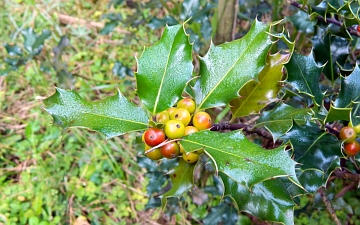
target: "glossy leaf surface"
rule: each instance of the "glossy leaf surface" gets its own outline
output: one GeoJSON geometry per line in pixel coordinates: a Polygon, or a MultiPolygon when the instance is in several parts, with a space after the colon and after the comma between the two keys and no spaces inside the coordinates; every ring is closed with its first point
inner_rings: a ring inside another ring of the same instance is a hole
{"type": "Polygon", "coordinates": [[[265,32],[269,31],[270,25],[264,24],[256,20],[247,34],[243,38],[216,46],[212,43],[208,52],[204,57],[200,57],[200,76],[195,85],[195,98],[199,109],[205,109],[218,106],[223,106],[229,103],[230,100],[238,96],[238,92],[243,85],[249,81],[254,79],[256,80],[258,75],[265,65],[266,58],[268,51],[272,44],[269,35],[265,32]]]}
{"type": "Polygon", "coordinates": [[[282,72],[283,64],[286,63],[290,55],[284,55],[277,53],[279,54],[268,56],[268,63],[265,67],[260,73],[257,81],[253,80],[249,82],[241,89],[239,93],[240,97],[232,100],[230,103],[232,113],[235,118],[257,113],[264,107],[268,104],[276,100],[276,96],[281,88],[280,82],[282,78],[283,74],[282,72]]]}
{"type": "Polygon", "coordinates": [[[321,105],[323,97],[319,85],[319,77],[322,71],[322,67],[318,66],[313,57],[312,52],[308,56],[304,56],[294,52],[289,62],[285,66],[287,70],[288,75],[287,82],[302,93],[304,93],[314,98],[314,101],[318,104],[316,105],[321,105]]]}
{"type": "Polygon", "coordinates": [[[103,133],[109,138],[133,131],[137,131],[146,129],[148,125],[148,117],[144,111],[130,102],[119,92],[114,96],[108,98],[101,101],[93,102],[88,102],[83,99],[74,91],[68,91],[57,88],[55,93],[44,101],[45,109],[53,118],[55,123],[63,128],[74,127],[83,127],[103,133]]]}
{"type": "Polygon", "coordinates": [[[27,28],[22,31],[22,34],[25,40],[24,42],[24,46],[25,48],[30,54],[35,55],[36,55],[40,53],[44,45],[44,41],[48,38],[50,37],[51,33],[49,30],[43,30],[41,34],[39,35],[36,34],[32,28],[27,28]]]}
{"type": "Polygon", "coordinates": [[[295,13],[291,16],[287,17],[288,20],[291,21],[298,31],[300,32],[309,34],[310,33],[314,33],[314,27],[316,23],[315,21],[311,21],[310,18],[307,13],[300,10],[299,11],[295,13]]]}
{"type": "Polygon", "coordinates": [[[278,139],[282,135],[286,133],[292,126],[292,122],[293,120],[300,124],[305,122],[305,119],[310,117],[311,110],[306,108],[298,109],[283,103],[279,103],[273,110],[267,111],[264,112],[257,122],[256,126],[264,126],[270,131],[273,136],[274,140],[278,139]]]}
{"type": "Polygon", "coordinates": [[[227,133],[221,133],[204,130],[185,137],[180,141],[186,152],[196,149],[203,148],[210,155],[214,162],[217,171],[227,176],[250,189],[255,184],[275,177],[288,176],[295,180],[295,167],[296,163],[289,157],[282,147],[270,150],[266,150],[250,141],[243,135],[241,131],[235,131],[227,133]]]}
{"type": "Polygon", "coordinates": [[[225,196],[223,200],[220,204],[215,207],[211,207],[210,211],[206,217],[204,218],[203,223],[208,225],[229,224],[236,224],[236,223],[238,219],[238,212],[236,208],[233,205],[232,199],[228,196],[225,196]]]}
{"type": "Polygon", "coordinates": [[[192,48],[182,25],[178,25],[174,26],[167,26],[159,42],[150,47],[144,49],[144,51],[138,61],[138,70],[136,74],[137,92],[142,102],[149,111],[153,114],[163,111],[173,106],[180,98],[186,84],[192,76],[193,65],[192,62],[192,48]]]}
{"type": "Polygon", "coordinates": [[[334,107],[331,103],[330,107],[329,112],[328,112],[324,122],[324,124],[338,120],[350,121],[351,112],[351,108],[338,108],[334,107]]]}
{"type": "Polygon", "coordinates": [[[345,77],[341,77],[341,85],[339,95],[335,102],[335,106],[339,108],[352,108],[351,118],[352,124],[356,125],[360,123],[360,110],[359,106],[360,98],[360,70],[358,66],[356,66],[353,71],[349,76],[345,77]]]}
{"type": "Polygon", "coordinates": [[[326,173],[332,163],[340,157],[342,157],[341,148],[341,141],[339,141],[337,137],[320,129],[317,124],[308,122],[301,126],[300,126],[295,123],[291,129],[284,135],[284,139],[290,141],[293,147],[294,151],[294,160],[302,164],[300,168],[304,170],[309,169],[317,169],[326,173]]]}
{"type": "Polygon", "coordinates": [[[175,167],[171,172],[170,170],[169,175],[171,179],[171,189],[163,195],[162,196],[162,204],[166,203],[166,198],[171,197],[179,197],[193,186],[193,177],[194,169],[196,164],[190,164],[185,161],[181,158],[177,167],[175,167]]]}
{"type": "Polygon", "coordinates": [[[246,188],[234,180],[227,176],[222,173],[219,174],[223,180],[225,188],[225,195],[230,195],[237,203],[239,210],[249,213],[263,220],[280,222],[286,225],[294,224],[294,218],[293,211],[294,203],[291,198],[288,192],[281,181],[278,179],[269,180],[256,184],[251,191],[251,192],[246,188]]]}
{"type": "Polygon", "coordinates": [[[313,50],[315,59],[319,64],[324,66],[323,72],[330,81],[334,82],[338,77],[340,72],[339,65],[344,65],[345,61],[349,54],[348,44],[349,44],[347,40],[343,38],[337,36],[333,36],[329,33],[323,35],[320,28],[318,34],[312,40],[314,48],[313,50]]]}

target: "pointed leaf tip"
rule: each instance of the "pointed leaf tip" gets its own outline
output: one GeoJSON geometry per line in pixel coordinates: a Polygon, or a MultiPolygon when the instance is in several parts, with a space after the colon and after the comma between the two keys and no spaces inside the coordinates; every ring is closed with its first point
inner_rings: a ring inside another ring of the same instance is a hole
{"type": "Polygon", "coordinates": [[[295,171],[296,162],[289,157],[282,147],[270,150],[266,150],[248,140],[242,133],[241,131],[235,131],[227,133],[220,133],[204,130],[184,137],[180,142],[186,151],[202,148],[210,155],[219,171],[239,183],[250,189],[254,184],[276,177],[287,176],[292,177],[295,182],[297,181],[295,171]]]}
{"type": "Polygon", "coordinates": [[[208,52],[204,57],[200,57],[200,77],[195,85],[195,97],[199,110],[214,107],[227,105],[230,100],[238,96],[238,92],[244,84],[251,80],[257,80],[257,76],[265,65],[266,58],[268,51],[272,44],[270,37],[267,32],[271,25],[262,23],[256,20],[252,25],[251,29],[243,38],[216,46],[212,42],[208,52]]]}
{"type": "Polygon", "coordinates": [[[51,96],[44,100],[45,110],[54,118],[54,123],[65,129],[69,127],[82,127],[101,132],[106,135],[107,139],[130,132],[146,129],[148,124],[148,115],[141,109],[130,102],[119,92],[115,95],[100,101],[94,102],[88,102],[86,101],[74,91],[68,91],[58,88],[57,87],[55,93],[51,96]]]}
{"type": "Polygon", "coordinates": [[[192,77],[193,64],[192,63],[192,46],[189,42],[189,36],[185,33],[183,25],[177,25],[175,26],[166,26],[163,34],[160,40],[151,47],[145,48],[140,58],[137,60],[138,64],[138,70],[136,74],[137,92],[142,102],[149,111],[153,114],[155,114],[171,107],[181,98],[181,95],[187,83],[192,77]]]}

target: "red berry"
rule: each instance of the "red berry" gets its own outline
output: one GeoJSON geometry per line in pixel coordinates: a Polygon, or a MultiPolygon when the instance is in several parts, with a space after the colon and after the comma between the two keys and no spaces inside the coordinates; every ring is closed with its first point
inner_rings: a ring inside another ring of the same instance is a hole
{"type": "Polygon", "coordinates": [[[173,158],[177,157],[180,153],[180,149],[179,145],[175,142],[171,142],[161,147],[160,148],[161,154],[166,158],[172,159],[173,158]]]}
{"type": "Polygon", "coordinates": [[[165,141],[166,137],[164,131],[158,128],[149,128],[149,129],[145,131],[144,136],[144,140],[147,145],[153,147],[158,145],[165,141]]]}
{"type": "Polygon", "coordinates": [[[350,156],[354,156],[359,153],[360,149],[360,144],[356,141],[351,142],[353,143],[346,143],[344,144],[344,148],[343,150],[346,155],[352,157],[350,156]]]}

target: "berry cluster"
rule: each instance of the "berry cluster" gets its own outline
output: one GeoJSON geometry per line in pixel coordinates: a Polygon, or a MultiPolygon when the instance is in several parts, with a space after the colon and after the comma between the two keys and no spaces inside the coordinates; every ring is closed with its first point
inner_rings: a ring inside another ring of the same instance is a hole
{"type": "Polygon", "coordinates": [[[343,150],[343,151],[346,155],[351,157],[354,156],[360,152],[360,145],[356,138],[358,132],[352,127],[350,126],[346,126],[342,128],[339,133],[339,139],[344,141],[343,150]]]}
{"type": "Polygon", "coordinates": [[[151,127],[144,132],[142,139],[145,144],[145,153],[147,150],[154,149],[145,154],[147,157],[154,160],[158,160],[163,157],[171,159],[177,157],[181,154],[184,160],[189,163],[195,163],[198,159],[199,155],[204,151],[200,150],[186,153],[180,143],[176,141],[170,141],[174,139],[179,139],[185,136],[198,131],[208,129],[211,127],[211,118],[209,114],[205,112],[195,112],[196,106],[195,101],[190,98],[185,98],[178,101],[176,108],[169,108],[169,109],[159,113],[155,117],[155,122],[158,124],[162,124],[160,128],[156,127],[151,127]]]}

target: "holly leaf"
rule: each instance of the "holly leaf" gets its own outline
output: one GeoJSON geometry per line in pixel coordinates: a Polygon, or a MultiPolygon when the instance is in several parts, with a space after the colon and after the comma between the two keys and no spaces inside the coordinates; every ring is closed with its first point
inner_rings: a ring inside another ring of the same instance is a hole
{"type": "Polygon", "coordinates": [[[360,112],[359,108],[360,96],[360,70],[357,64],[354,69],[350,75],[346,77],[340,77],[341,81],[340,91],[338,97],[334,103],[336,107],[341,108],[350,108],[352,109],[351,116],[351,121],[353,125],[356,125],[360,123],[360,112]]]}
{"type": "Polygon", "coordinates": [[[341,120],[350,121],[351,110],[353,109],[349,108],[338,108],[334,107],[331,103],[329,111],[325,119],[324,124],[338,120],[341,120]]]}
{"type": "Polygon", "coordinates": [[[344,65],[345,62],[349,54],[349,50],[348,47],[349,43],[346,39],[336,36],[334,36],[329,33],[325,35],[322,29],[317,29],[319,30],[318,35],[313,38],[312,41],[314,48],[313,50],[316,61],[321,65],[325,65],[322,71],[326,76],[332,83],[338,78],[340,71],[339,65],[344,65]]]}
{"type": "Polygon", "coordinates": [[[229,224],[235,224],[238,220],[238,212],[236,208],[235,208],[233,204],[234,204],[233,200],[228,196],[225,196],[222,202],[216,206],[215,207],[211,207],[210,211],[206,217],[204,218],[203,223],[208,225],[229,224]]]}
{"type": "Polygon", "coordinates": [[[194,169],[196,164],[190,164],[185,161],[181,158],[178,166],[173,169],[175,170],[170,171],[169,174],[171,181],[171,188],[169,191],[162,195],[162,206],[164,207],[166,204],[167,198],[172,197],[179,197],[184,193],[188,191],[193,185],[193,177],[194,169]]]}
{"type": "Polygon", "coordinates": [[[74,91],[67,91],[56,87],[56,92],[51,96],[44,100],[45,110],[54,118],[54,123],[65,129],[72,127],[79,127],[88,128],[105,134],[107,139],[129,132],[143,130],[147,128],[149,118],[142,108],[136,106],[130,102],[118,91],[117,95],[95,102],[87,102],[74,91]]]}
{"type": "MultiPolygon", "coordinates": [[[[326,185],[327,180],[328,176],[326,176],[324,172],[314,169],[308,169],[306,170],[300,170],[297,174],[299,182],[306,191],[302,190],[304,192],[301,194],[306,194],[306,192],[310,193],[314,193],[321,187],[326,185]]],[[[292,184],[287,188],[290,192],[294,190],[299,190],[299,186],[292,184]]]]}
{"type": "Polygon", "coordinates": [[[34,32],[32,28],[27,28],[22,31],[22,34],[24,38],[24,46],[27,51],[31,54],[34,55],[39,55],[44,45],[44,41],[48,38],[50,37],[51,33],[49,30],[43,30],[41,34],[39,35],[38,35],[34,32]]]}
{"type": "Polygon", "coordinates": [[[146,188],[148,195],[151,196],[151,195],[160,191],[161,191],[162,187],[167,180],[167,177],[163,174],[165,173],[158,171],[154,171],[156,172],[149,172],[144,175],[149,178],[149,183],[146,188]]]}
{"type": "Polygon", "coordinates": [[[294,123],[293,127],[284,135],[284,140],[289,140],[293,148],[294,152],[293,156],[294,160],[302,164],[301,167],[302,170],[311,169],[316,169],[326,173],[334,161],[339,159],[339,157],[343,157],[341,151],[341,141],[338,140],[338,138],[331,134],[320,129],[316,123],[307,122],[301,126],[294,123]]]}
{"type": "Polygon", "coordinates": [[[291,21],[298,31],[307,34],[314,33],[314,27],[316,24],[316,22],[315,21],[311,21],[309,15],[301,10],[299,10],[291,16],[287,17],[287,20],[291,21]]]}
{"type": "Polygon", "coordinates": [[[333,1],[323,0],[323,1],[318,4],[318,5],[311,7],[311,13],[310,17],[314,19],[318,16],[320,16],[324,18],[327,18],[327,14],[332,13],[336,13],[338,12],[338,8],[340,8],[339,2],[337,0],[333,1]]]}
{"type": "Polygon", "coordinates": [[[294,218],[293,213],[294,203],[290,195],[282,182],[278,179],[267,180],[257,184],[253,186],[251,191],[230,177],[220,172],[220,175],[223,180],[225,188],[225,195],[231,196],[236,202],[240,211],[246,212],[259,218],[263,220],[278,222],[288,225],[294,224],[294,218]]]}
{"type": "Polygon", "coordinates": [[[305,123],[306,119],[310,119],[312,113],[311,109],[306,108],[302,108],[298,109],[283,103],[279,103],[275,108],[269,111],[265,111],[262,115],[257,122],[256,127],[263,126],[272,134],[275,141],[284,134],[292,127],[293,121],[295,121],[300,124],[305,123]]]}
{"type": "Polygon", "coordinates": [[[307,57],[302,55],[294,52],[289,62],[285,66],[287,70],[288,76],[286,81],[300,92],[304,93],[314,98],[314,101],[318,104],[316,105],[321,105],[323,97],[323,95],[321,92],[318,81],[323,67],[318,66],[315,61],[311,52],[307,57]]]}
{"type": "Polygon", "coordinates": [[[239,93],[240,97],[232,100],[230,102],[233,118],[236,118],[252,114],[257,113],[268,104],[272,102],[277,100],[276,96],[281,88],[280,82],[283,75],[282,71],[283,65],[286,63],[290,56],[289,54],[282,54],[278,53],[268,57],[268,63],[260,73],[257,81],[252,80],[245,84],[245,86],[241,89],[239,93]]]}
{"type": "Polygon", "coordinates": [[[258,75],[265,65],[267,53],[272,44],[268,33],[270,28],[270,24],[265,24],[255,20],[250,30],[243,38],[216,46],[212,43],[209,50],[205,57],[200,57],[200,77],[197,81],[194,87],[195,91],[195,99],[199,109],[201,110],[213,107],[222,106],[229,104],[230,100],[238,96],[238,93],[241,87],[251,80],[256,80],[258,75]]]}
{"type": "Polygon", "coordinates": [[[351,26],[355,25],[360,24],[360,20],[358,12],[360,8],[359,3],[355,1],[347,1],[349,2],[345,2],[345,3],[339,10],[339,12],[344,12],[344,20],[347,26],[351,26]]]}
{"type": "Polygon", "coordinates": [[[175,26],[166,26],[163,34],[159,42],[148,48],[145,48],[141,56],[138,60],[138,70],[136,74],[137,90],[138,95],[145,107],[153,114],[163,111],[173,106],[181,96],[187,82],[191,79],[193,67],[192,60],[192,48],[182,25],[177,25],[175,26]]]}
{"type": "Polygon", "coordinates": [[[23,52],[22,54],[22,50],[19,46],[15,45],[10,45],[6,43],[4,46],[7,52],[10,56],[22,56],[23,52]]]}
{"type": "Polygon", "coordinates": [[[217,172],[222,173],[227,176],[250,189],[257,183],[276,177],[288,176],[292,178],[296,182],[295,169],[296,162],[293,161],[284,150],[282,146],[271,150],[266,150],[248,140],[239,130],[226,133],[221,133],[205,130],[186,136],[180,141],[186,152],[201,148],[203,148],[212,159],[215,165],[217,172]]]}

